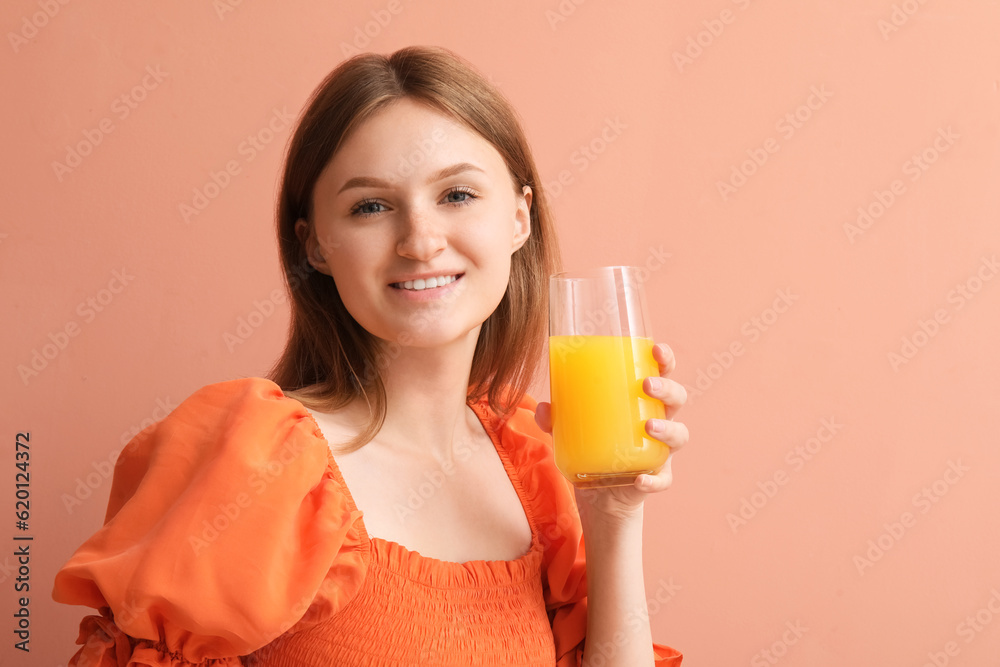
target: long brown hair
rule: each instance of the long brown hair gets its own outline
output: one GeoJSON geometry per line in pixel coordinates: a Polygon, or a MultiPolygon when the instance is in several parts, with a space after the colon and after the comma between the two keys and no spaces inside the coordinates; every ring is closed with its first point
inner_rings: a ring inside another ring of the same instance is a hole
{"type": "Polygon", "coordinates": [[[530,208],[531,233],[525,244],[512,255],[509,284],[500,304],[481,327],[470,373],[469,400],[487,399],[493,412],[506,415],[520,401],[531,383],[541,356],[546,331],[548,275],[558,270],[559,262],[555,232],[530,150],[514,109],[468,62],[442,47],[411,46],[387,55],[364,53],[340,63],[313,92],[288,146],[277,206],[277,238],[291,310],[290,332],[284,351],[267,376],[287,395],[318,411],[333,411],[362,396],[368,402],[371,417],[365,428],[340,450],[346,453],[360,448],[378,434],[386,414],[386,397],[382,373],[397,343],[381,341],[362,328],[347,311],[331,277],[312,268],[306,258],[306,250],[294,230],[300,218],[312,225],[312,196],[317,179],[352,130],[390,104],[404,97],[422,102],[458,120],[487,140],[503,156],[517,194],[528,184],[533,192],[530,208]]]}

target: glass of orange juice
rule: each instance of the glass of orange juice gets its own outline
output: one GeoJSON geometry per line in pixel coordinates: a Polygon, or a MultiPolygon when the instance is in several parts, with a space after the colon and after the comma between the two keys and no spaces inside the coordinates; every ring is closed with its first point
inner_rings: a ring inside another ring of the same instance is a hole
{"type": "Polygon", "coordinates": [[[668,446],[645,433],[645,420],[652,418],[664,419],[664,403],[648,396],[642,389],[644,377],[660,375],[658,365],[652,355],[652,340],[640,269],[635,267],[613,266],[578,272],[559,273],[550,277],[549,352],[551,408],[555,463],[564,476],[579,488],[632,485],[639,474],[656,474],[671,454],[668,446]]]}

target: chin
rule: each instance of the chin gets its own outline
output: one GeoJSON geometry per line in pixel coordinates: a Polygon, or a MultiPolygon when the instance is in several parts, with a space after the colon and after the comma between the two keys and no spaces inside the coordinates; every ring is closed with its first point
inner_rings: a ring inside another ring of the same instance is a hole
{"type": "Polygon", "coordinates": [[[398,347],[430,349],[429,348],[443,347],[468,341],[472,339],[473,345],[478,337],[481,324],[470,330],[430,324],[426,322],[422,325],[418,322],[411,323],[410,327],[400,328],[387,332],[389,336],[379,336],[386,344],[391,345],[394,350],[398,347]],[[397,345],[392,345],[394,341],[397,345]]]}

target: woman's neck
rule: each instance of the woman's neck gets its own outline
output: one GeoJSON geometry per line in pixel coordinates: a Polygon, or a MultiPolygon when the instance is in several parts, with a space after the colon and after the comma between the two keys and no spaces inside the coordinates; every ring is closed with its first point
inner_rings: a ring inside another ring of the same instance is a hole
{"type": "Polygon", "coordinates": [[[478,329],[465,339],[443,346],[431,348],[399,347],[399,354],[391,358],[387,356],[382,370],[387,402],[386,419],[375,439],[382,445],[410,453],[425,454],[440,462],[451,460],[454,443],[468,440],[471,433],[481,429],[479,422],[467,405],[470,372],[478,335],[478,329]]]}

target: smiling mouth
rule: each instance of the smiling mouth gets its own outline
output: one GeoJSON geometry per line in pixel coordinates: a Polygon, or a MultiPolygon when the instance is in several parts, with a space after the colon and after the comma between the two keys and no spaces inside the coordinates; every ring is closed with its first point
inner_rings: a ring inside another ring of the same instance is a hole
{"type": "Polygon", "coordinates": [[[410,291],[421,291],[445,286],[454,282],[464,274],[456,274],[454,275],[445,275],[423,279],[412,280],[399,283],[392,283],[390,287],[410,291]]]}

